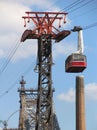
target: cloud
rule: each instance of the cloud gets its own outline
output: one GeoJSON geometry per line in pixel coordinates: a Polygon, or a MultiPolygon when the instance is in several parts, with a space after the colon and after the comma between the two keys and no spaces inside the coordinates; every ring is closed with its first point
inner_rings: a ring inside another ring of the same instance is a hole
{"type": "Polygon", "coordinates": [[[68,93],[61,93],[59,96],[58,94],[58,99],[63,101],[70,102],[74,102],[75,100],[75,90],[72,88],[71,87],[69,91],[66,92],[68,93]]]}
{"type": "Polygon", "coordinates": [[[86,99],[87,98],[89,100],[97,100],[97,83],[89,83],[91,84],[87,84],[85,88],[86,99]]]}
{"type": "MultiPolygon", "coordinates": [[[[85,97],[87,101],[97,101],[97,83],[90,83],[86,85],[85,86],[85,97]]],[[[74,102],[75,100],[75,90],[72,88],[70,88],[66,93],[62,93],[58,95],[58,99],[66,102],[74,102]]]]}
{"type": "Polygon", "coordinates": [[[21,43],[21,44],[16,53],[16,56],[15,54],[12,60],[14,62],[15,62],[21,59],[25,59],[31,56],[34,57],[32,56],[36,57],[37,51],[37,47],[36,40],[33,40],[33,43],[32,40],[28,40],[27,42],[21,43]]]}
{"type": "MultiPolygon", "coordinates": [[[[23,22],[22,18],[21,18],[23,14],[24,14],[26,10],[30,10],[30,8],[26,6],[22,5],[19,3],[14,2],[14,3],[9,0],[9,2],[4,1],[6,0],[1,0],[0,3],[0,17],[1,15],[0,24],[0,58],[4,58],[4,57],[6,58],[8,54],[16,44],[17,43],[21,42],[20,41],[21,33],[23,33],[24,28],[23,26],[23,22]]],[[[21,50],[20,48],[16,56],[16,57],[20,59],[21,58],[24,56],[21,57],[21,55],[19,55],[21,50]]],[[[31,53],[31,52],[28,51],[28,53],[32,54],[31,53]]],[[[29,56],[27,53],[26,54],[29,56]]]]}
{"type": "MultiPolygon", "coordinates": [[[[0,58],[6,58],[8,54],[12,48],[13,47],[14,47],[16,43],[20,42],[20,40],[21,36],[25,29],[23,25],[24,25],[23,20],[21,17],[24,15],[25,15],[25,11],[31,11],[31,8],[33,8],[33,4],[34,5],[42,9],[45,9],[51,6],[53,2],[52,2],[48,0],[42,0],[42,2],[39,0],[26,0],[28,1],[22,0],[21,1],[19,0],[15,1],[11,0],[7,0],[7,3],[6,0],[0,0],[0,17],[1,15],[0,22],[0,58]]],[[[15,54],[14,61],[15,59],[18,60],[23,58],[27,58],[31,56],[31,55],[34,56],[36,52],[36,45],[32,45],[27,43],[23,43],[22,45],[23,49],[21,48],[19,48],[17,52],[15,54]]],[[[62,54],[66,54],[71,51],[71,48],[73,51],[73,45],[70,46],[66,44],[64,45],[59,45],[55,46],[54,52],[55,58],[58,55],[62,54]]],[[[54,11],[60,10],[57,6],[53,6],[52,9],[54,11]]],[[[34,40],[33,39],[32,44],[34,44],[34,40]]]]}
{"type": "Polygon", "coordinates": [[[22,0],[21,1],[19,0],[17,1],[21,3],[24,5],[31,6],[32,7],[36,7],[43,10],[48,9],[50,9],[50,11],[56,11],[61,10],[56,6],[52,6],[52,4],[55,3],[51,1],[53,0],[41,0],[43,1],[37,0],[32,0],[34,1],[30,0],[26,0],[28,1],[22,0]],[[53,8],[50,8],[51,7],[53,8]]]}
{"type": "Polygon", "coordinates": [[[3,57],[4,56],[4,52],[1,48],[0,50],[0,57],[3,57]]]}
{"type": "Polygon", "coordinates": [[[68,55],[76,51],[76,47],[75,44],[71,43],[67,43],[63,41],[62,42],[58,44],[59,43],[55,43],[54,47],[53,48],[53,55],[56,59],[57,56],[64,55],[68,55]]]}
{"type": "Polygon", "coordinates": [[[23,21],[21,17],[22,17],[22,14],[23,16],[26,10],[30,10],[30,8],[22,5],[18,3],[14,3],[8,2],[0,1],[0,17],[1,15],[0,24],[0,29],[3,31],[0,31],[2,35],[6,35],[8,32],[8,34],[11,33],[16,33],[20,32],[23,28],[23,21]]]}

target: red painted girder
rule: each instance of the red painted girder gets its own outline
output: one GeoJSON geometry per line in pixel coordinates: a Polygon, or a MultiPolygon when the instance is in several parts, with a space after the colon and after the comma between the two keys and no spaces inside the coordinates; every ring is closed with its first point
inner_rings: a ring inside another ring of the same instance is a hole
{"type": "MultiPolygon", "coordinates": [[[[25,30],[21,38],[21,42],[23,42],[27,39],[39,39],[39,37],[43,34],[36,34],[36,32],[31,30],[25,30]]],[[[51,38],[52,39],[53,39],[57,42],[59,42],[70,34],[70,31],[66,30],[64,30],[58,33],[57,34],[53,33],[50,34],[51,38]]]]}

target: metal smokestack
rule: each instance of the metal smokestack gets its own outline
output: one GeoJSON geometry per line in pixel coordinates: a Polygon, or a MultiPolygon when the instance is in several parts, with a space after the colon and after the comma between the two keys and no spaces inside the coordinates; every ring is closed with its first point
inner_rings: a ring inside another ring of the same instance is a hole
{"type": "Polygon", "coordinates": [[[85,121],[85,107],[84,92],[84,77],[82,76],[76,76],[76,130],[86,130],[85,121]]]}

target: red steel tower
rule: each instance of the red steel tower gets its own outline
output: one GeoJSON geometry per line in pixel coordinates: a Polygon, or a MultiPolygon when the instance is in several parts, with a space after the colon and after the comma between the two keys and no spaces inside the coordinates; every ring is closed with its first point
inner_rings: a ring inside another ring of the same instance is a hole
{"type": "Polygon", "coordinates": [[[67,13],[61,12],[26,12],[26,16],[21,17],[24,19],[24,26],[26,26],[27,22],[33,22],[34,26],[34,28],[29,30],[25,30],[21,38],[21,42],[23,42],[28,39],[38,39],[38,60],[37,64],[38,78],[38,88],[37,101],[36,114],[35,112],[36,117],[35,126],[35,130],[59,130],[58,125],[53,125],[55,124],[53,116],[54,115],[53,110],[53,97],[52,78],[52,63],[53,65],[52,56],[52,39],[56,41],[54,42],[59,42],[71,33],[69,32],[71,31],[67,30],[60,31],[59,28],[61,26],[61,22],[66,23],[66,17],[67,13]],[[57,27],[54,25],[58,24],[57,27]],[[54,127],[57,126],[57,128],[54,127]]]}

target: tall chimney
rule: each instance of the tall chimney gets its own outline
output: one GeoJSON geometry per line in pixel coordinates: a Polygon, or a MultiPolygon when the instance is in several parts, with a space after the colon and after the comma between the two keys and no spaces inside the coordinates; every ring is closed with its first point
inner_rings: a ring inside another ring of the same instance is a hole
{"type": "Polygon", "coordinates": [[[85,107],[84,92],[84,77],[82,76],[76,76],[76,130],[86,130],[85,121],[85,107]]]}

